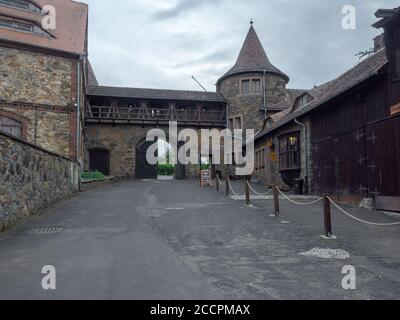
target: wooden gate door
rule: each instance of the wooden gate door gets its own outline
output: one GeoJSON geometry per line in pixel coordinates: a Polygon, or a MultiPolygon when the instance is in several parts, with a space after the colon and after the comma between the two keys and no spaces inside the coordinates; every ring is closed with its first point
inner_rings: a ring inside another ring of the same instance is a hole
{"type": "Polygon", "coordinates": [[[135,175],[136,179],[157,179],[157,165],[152,165],[147,162],[146,156],[147,150],[154,142],[147,142],[147,141],[142,144],[136,149],[136,164],[135,175]]]}
{"type": "Polygon", "coordinates": [[[98,171],[104,174],[105,175],[109,175],[110,173],[110,168],[109,163],[110,155],[108,150],[104,149],[91,149],[93,150],[89,150],[89,169],[92,171],[98,171]]]}
{"type": "Polygon", "coordinates": [[[368,168],[369,190],[370,196],[375,196],[377,209],[396,211],[400,211],[400,117],[395,117],[374,123],[367,126],[366,138],[368,159],[368,168]]]}

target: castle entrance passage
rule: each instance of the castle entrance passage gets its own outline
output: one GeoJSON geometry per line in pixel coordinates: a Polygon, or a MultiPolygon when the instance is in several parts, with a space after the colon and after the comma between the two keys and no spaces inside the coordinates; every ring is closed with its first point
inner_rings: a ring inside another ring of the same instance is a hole
{"type": "MultiPolygon", "coordinates": [[[[136,164],[135,175],[136,179],[157,179],[159,176],[158,165],[152,165],[147,162],[146,156],[148,148],[155,142],[150,141],[150,142],[145,141],[141,143],[137,146],[136,153],[136,164]]],[[[170,163],[171,151],[165,146],[160,149],[160,145],[161,146],[165,144],[159,144],[158,157],[159,155],[159,163],[164,165],[170,163]]],[[[174,166],[174,174],[175,179],[181,180],[186,178],[185,170],[185,166],[179,163],[174,166]]],[[[183,144],[183,142],[178,142],[178,150],[183,144]]]]}

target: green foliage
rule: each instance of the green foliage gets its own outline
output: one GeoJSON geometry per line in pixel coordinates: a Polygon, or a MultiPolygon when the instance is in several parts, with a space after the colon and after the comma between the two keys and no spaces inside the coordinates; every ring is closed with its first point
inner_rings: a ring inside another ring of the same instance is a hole
{"type": "Polygon", "coordinates": [[[105,178],[104,174],[98,171],[84,171],[82,174],[82,179],[89,180],[101,180],[105,179],[105,178]]]}
{"type": "Polygon", "coordinates": [[[174,175],[175,171],[175,166],[171,164],[159,164],[158,167],[158,175],[163,176],[170,176],[174,175]]]}
{"type": "Polygon", "coordinates": [[[210,166],[209,164],[201,164],[200,168],[201,166],[201,170],[209,170],[210,166]]]}

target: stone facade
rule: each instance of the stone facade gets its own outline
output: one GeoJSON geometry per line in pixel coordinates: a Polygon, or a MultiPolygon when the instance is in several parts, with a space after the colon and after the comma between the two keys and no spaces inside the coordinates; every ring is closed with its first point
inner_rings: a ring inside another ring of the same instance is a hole
{"type": "MultiPolygon", "coordinates": [[[[110,155],[110,175],[115,176],[121,176],[125,178],[135,178],[136,162],[136,149],[145,139],[148,131],[153,127],[134,125],[122,125],[114,126],[110,124],[88,124],[86,130],[86,138],[85,145],[88,152],[85,158],[85,168],[89,170],[89,152],[93,149],[101,149],[109,151],[110,155]]],[[[186,165],[185,170],[186,178],[198,178],[199,165],[186,165]]],[[[163,130],[168,135],[168,127],[164,126],[157,127],[163,130]]],[[[199,145],[200,143],[200,130],[193,128],[199,135],[199,145]]],[[[178,128],[179,133],[180,128],[178,128]]]]}
{"type": "Polygon", "coordinates": [[[28,51],[4,47],[0,47],[0,96],[4,100],[14,102],[23,102],[37,104],[67,107],[71,101],[71,77],[72,63],[70,59],[59,57],[28,51]]]}
{"type": "Polygon", "coordinates": [[[62,199],[72,194],[78,190],[78,183],[79,168],[78,164],[68,159],[7,135],[0,133],[0,231],[4,228],[16,223],[19,219],[25,218],[52,203],[62,199]]]}
{"type": "MultiPolygon", "coordinates": [[[[255,94],[241,94],[241,81],[245,79],[260,79],[262,83],[263,81],[264,74],[254,72],[230,76],[222,81],[217,89],[229,102],[229,118],[239,116],[243,117],[242,118],[243,129],[252,129],[259,130],[264,126],[265,115],[262,109],[264,102],[264,95],[262,92],[255,94]]],[[[283,77],[273,74],[269,74],[267,73],[265,77],[265,102],[267,106],[288,101],[289,98],[286,91],[286,81],[283,77]]]]}
{"type": "Polygon", "coordinates": [[[37,145],[43,148],[67,157],[69,156],[70,144],[70,130],[71,114],[66,112],[49,111],[39,110],[33,110],[29,108],[19,107],[1,107],[1,103],[0,105],[1,110],[7,112],[11,117],[13,113],[23,117],[26,122],[27,128],[26,137],[24,137],[27,141],[37,145]]]}
{"type": "MultiPolygon", "coordinates": [[[[73,102],[77,95],[77,63],[76,59],[48,53],[0,46],[0,114],[20,121],[17,116],[21,117],[23,124],[26,128],[26,135],[21,138],[48,150],[72,158],[76,158],[76,107],[73,102]]],[[[83,99],[85,95],[81,87],[81,94],[83,99]]]]}

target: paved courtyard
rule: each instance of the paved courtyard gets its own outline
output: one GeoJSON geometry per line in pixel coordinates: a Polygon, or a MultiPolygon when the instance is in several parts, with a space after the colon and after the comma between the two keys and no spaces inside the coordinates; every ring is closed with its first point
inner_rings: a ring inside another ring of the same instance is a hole
{"type": "MultiPolygon", "coordinates": [[[[83,192],[48,209],[0,235],[0,299],[266,299],[400,299],[400,226],[378,227],[361,224],[333,211],[333,230],[338,239],[334,241],[323,240],[320,236],[323,232],[322,203],[307,207],[300,207],[281,200],[282,218],[271,218],[273,203],[269,200],[256,200],[253,207],[246,207],[243,202],[230,199],[212,189],[200,188],[195,181],[168,181],[126,181],[83,192]],[[351,255],[348,260],[331,260],[299,255],[314,248],[343,249],[351,255]],[[57,272],[57,290],[45,292],[41,286],[43,265],[53,265],[57,272]],[[357,272],[357,290],[342,290],[342,267],[353,264],[357,272]],[[51,234],[37,234],[30,232],[36,228],[50,226],[63,227],[62,232],[51,234]]],[[[400,219],[379,213],[347,208],[354,214],[373,221],[392,222],[400,219]]]]}

